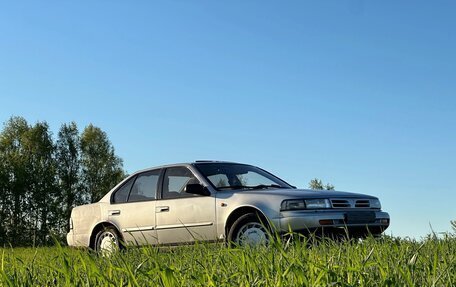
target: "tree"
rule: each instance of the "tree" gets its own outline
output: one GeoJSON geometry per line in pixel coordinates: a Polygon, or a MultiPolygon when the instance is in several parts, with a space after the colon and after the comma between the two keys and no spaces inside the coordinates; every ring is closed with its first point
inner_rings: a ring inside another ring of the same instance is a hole
{"type": "Polygon", "coordinates": [[[309,188],[315,190],[334,190],[335,188],[334,186],[328,183],[327,184],[323,184],[323,183],[320,179],[316,178],[313,178],[309,183],[309,188]]]}
{"type": "Polygon", "coordinates": [[[15,243],[20,244],[24,241],[24,233],[22,232],[25,226],[25,217],[24,210],[27,210],[28,203],[27,198],[28,174],[26,168],[27,162],[24,145],[25,135],[30,128],[25,119],[21,117],[12,117],[5,123],[4,128],[0,136],[0,161],[2,162],[3,176],[3,180],[2,187],[3,191],[0,198],[0,213],[2,217],[2,230],[5,242],[11,242],[13,238],[15,243]]]}
{"type": "Polygon", "coordinates": [[[38,122],[24,133],[23,137],[24,155],[26,165],[25,168],[27,176],[26,195],[27,201],[26,220],[24,229],[28,230],[28,238],[31,238],[33,243],[44,244],[51,242],[49,235],[51,231],[56,231],[57,222],[59,222],[58,205],[61,200],[61,191],[57,188],[56,175],[55,147],[47,122],[38,122]]]}
{"type": "Polygon", "coordinates": [[[81,154],[84,197],[85,202],[96,202],[108,191],[124,177],[124,174],[122,166],[122,161],[119,157],[115,155],[114,149],[107,136],[101,129],[91,124],[85,128],[81,136],[81,154]]]}
{"type": "Polygon", "coordinates": [[[9,200],[7,200],[8,194],[8,188],[9,178],[7,170],[7,166],[4,160],[4,155],[2,151],[0,151],[0,242],[4,242],[7,235],[6,233],[7,231],[4,223],[8,219],[7,213],[8,213],[6,208],[9,204],[9,200]]]}
{"type": "Polygon", "coordinates": [[[56,159],[58,163],[57,167],[58,181],[58,185],[62,193],[62,201],[60,206],[61,218],[59,226],[62,231],[68,230],[68,218],[70,218],[71,210],[75,205],[83,204],[81,193],[81,178],[80,137],[76,123],[72,122],[71,123],[62,125],[59,131],[56,146],[56,159]]]}
{"type": "Polygon", "coordinates": [[[30,126],[23,117],[12,117],[4,124],[4,128],[0,133],[0,244],[10,243],[16,246],[25,245],[42,245],[52,243],[51,234],[55,235],[59,238],[63,238],[68,229],[68,221],[72,208],[77,205],[96,201],[118,182],[124,177],[121,159],[115,155],[113,146],[109,141],[105,132],[92,125],[88,125],[80,137],[76,124],[72,123],[62,125],[59,131],[57,141],[54,142],[47,122],[39,122],[30,126]]]}

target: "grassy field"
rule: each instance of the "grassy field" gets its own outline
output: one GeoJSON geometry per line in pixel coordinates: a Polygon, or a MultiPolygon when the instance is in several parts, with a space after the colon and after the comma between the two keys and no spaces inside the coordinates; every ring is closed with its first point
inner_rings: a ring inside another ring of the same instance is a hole
{"type": "Polygon", "coordinates": [[[133,248],[114,255],[110,258],[99,257],[85,250],[77,250],[64,247],[38,248],[5,248],[1,250],[1,286],[456,286],[456,237],[447,236],[442,239],[430,238],[420,241],[414,241],[390,238],[368,239],[362,242],[347,242],[339,243],[324,241],[314,244],[295,240],[291,243],[278,242],[269,247],[247,248],[228,248],[220,244],[201,244],[169,248],[133,248]]]}

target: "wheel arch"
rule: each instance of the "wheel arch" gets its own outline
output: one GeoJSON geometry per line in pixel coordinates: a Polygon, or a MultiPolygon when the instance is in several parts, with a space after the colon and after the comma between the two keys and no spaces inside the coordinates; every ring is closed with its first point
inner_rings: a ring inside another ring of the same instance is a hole
{"type": "Polygon", "coordinates": [[[124,240],[121,231],[114,223],[107,221],[97,223],[93,228],[89,239],[89,248],[95,250],[95,241],[97,233],[102,230],[108,227],[114,227],[117,232],[119,236],[119,239],[122,243],[124,240]]]}
{"type": "Polygon", "coordinates": [[[271,225],[268,218],[259,208],[252,206],[243,206],[235,209],[230,213],[225,223],[225,239],[228,240],[228,234],[232,226],[237,219],[242,216],[249,213],[254,213],[258,214],[259,217],[263,224],[270,226],[271,225]]]}

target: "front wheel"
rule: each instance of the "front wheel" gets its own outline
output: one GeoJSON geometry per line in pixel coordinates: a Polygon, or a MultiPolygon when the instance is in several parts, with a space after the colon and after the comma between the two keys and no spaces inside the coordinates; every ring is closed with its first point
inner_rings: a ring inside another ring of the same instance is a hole
{"type": "Polygon", "coordinates": [[[104,256],[109,256],[113,254],[115,252],[120,250],[121,246],[118,233],[116,229],[112,227],[106,227],[97,233],[95,241],[95,251],[101,255],[104,256]]]}
{"type": "Polygon", "coordinates": [[[264,226],[268,223],[262,221],[257,214],[253,213],[248,213],[238,218],[233,224],[229,231],[228,238],[229,242],[235,243],[239,246],[251,246],[268,245],[270,238],[270,232],[267,226],[264,226]]]}

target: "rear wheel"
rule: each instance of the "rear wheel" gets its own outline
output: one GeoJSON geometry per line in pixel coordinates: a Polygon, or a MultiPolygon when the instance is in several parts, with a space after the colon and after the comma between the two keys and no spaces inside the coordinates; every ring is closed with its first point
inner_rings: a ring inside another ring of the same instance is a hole
{"type": "Polygon", "coordinates": [[[121,245],[119,240],[119,236],[117,231],[114,227],[108,226],[110,227],[106,227],[97,233],[95,240],[95,251],[98,253],[103,256],[109,256],[118,251],[121,249],[121,245]]]}
{"type": "Polygon", "coordinates": [[[228,238],[229,242],[234,243],[240,246],[249,246],[268,245],[270,238],[270,233],[269,228],[264,225],[268,223],[262,221],[256,213],[249,213],[239,217],[233,224],[229,231],[228,238]]]}

